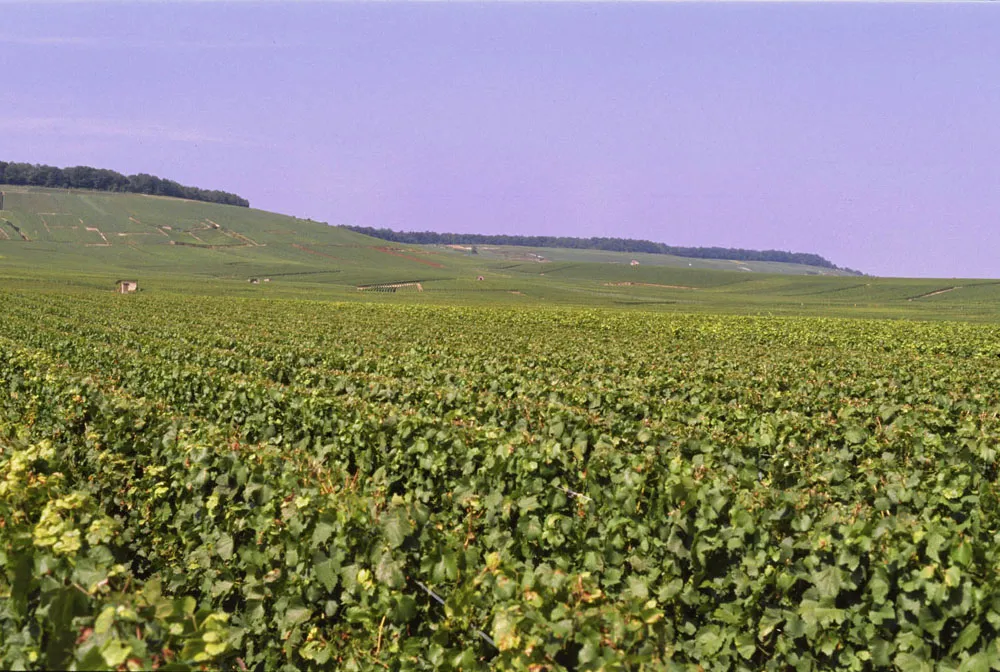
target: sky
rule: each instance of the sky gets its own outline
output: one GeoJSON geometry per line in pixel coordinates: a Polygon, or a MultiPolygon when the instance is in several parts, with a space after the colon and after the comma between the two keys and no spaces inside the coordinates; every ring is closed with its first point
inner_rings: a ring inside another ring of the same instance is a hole
{"type": "Polygon", "coordinates": [[[199,187],[237,192],[259,208],[330,222],[406,230],[641,238],[677,245],[808,251],[873,275],[1000,278],[1000,3],[759,3],[393,2],[364,3],[0,3],[0,160],[145,172],[199,187]]]}

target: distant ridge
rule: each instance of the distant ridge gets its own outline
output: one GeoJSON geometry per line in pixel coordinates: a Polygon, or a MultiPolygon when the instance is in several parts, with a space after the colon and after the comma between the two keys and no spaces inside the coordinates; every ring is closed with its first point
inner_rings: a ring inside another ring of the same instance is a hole
{"type": "Polygon", "coordinates": [[[112,170],[81,166],[62,168],[45,165],[0,161],[0,185],[34,186],[38,187],[88,189],[100,191],[119,192],[166,196],[198,201],[249,207],[248,200],[230,192],[202,189],[197,187],[185,186],[170,180],[143,173],[127,176],[112,170]]]}
{"type": "Polygon", "coordinates": [[[599,250],[618,252],[660,254],[691,258],[746,261],[791,263],[831,269],[858,275],[863,275],[860,271],[838,266],[818,254],[770,250],[753,250],[738,248],[704,247],[684,247],[672,246],[647,240],[595,237],[588,238],[545,236],[524,236],[423,232],[398,232],[390,229],[355,226],[344,226],[349,230],[384,240],[406,244],[473,245],[498,245],[599,250]]]}

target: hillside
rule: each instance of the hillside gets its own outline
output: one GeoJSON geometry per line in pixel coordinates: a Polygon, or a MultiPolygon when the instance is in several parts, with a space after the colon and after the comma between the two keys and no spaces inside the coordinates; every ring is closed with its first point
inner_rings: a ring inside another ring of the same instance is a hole
{"type": "Polygon", "coordinates": [[[381,274],[369,277],[363,269],[378,268],[378,241],[323,224],[248,208],[145,195],[5,186],[4,210],[0,211],[0,249],[5,267],[44,266],[55,272],[77,271],[83,277],[107,277],[128,274],[245,281],[253,275],[348,273],[346,283],[380,280],[381,274]]]}
{"type": "MultiPolygon", "coordinates": [[[[0,211],[0,240],[9,266],[21,257],[35,262],[52,258],[63,270],[167,273],[224,279],[245,279],[257,275],[343,273],[330,283],[338,286],[388,282],[453,280],[462,275],[476,277],[524,256],[524,248],[513,256],[500,249],[486,248],[481,255],[470,255],[451,248],[392,244],[343,228],[248,208],[163,197],[82,190],[68,190],[4,185],[4,209],[0,211]],[[394,248],[411,250],[406,254],[394,248]]],[[[544,258],[621,266],[636,256],[617,253],[599,253],[600,257],[588,258],[594,251],[578,250],[546,250],[544,258]]],[[[749,262],[737,266],[753,271],[775,273],[817,273],[830,271],[792,264],[749,262]]],[[[657,264],[675,259],[666,255],[640,255],[642,262],[657,264]]],[[[699,269],[719,262],[693,260],[699,269]]]]}
{"type": "Polygon", "coordinates": [[[424,303],[512,305],[579,305],[669,311],[997,319],[1000,287],[997,281],[877,278],[844,276],[828,269],[792,264],[685,258],[660,254],[632,254],[593,250],[479,246],[474,255],[468,246],[396,244],[318,222],[248,208],[144,195],[4,186],[4,209],[0,211],[0,279],[10,286],[32,287],[46,284],[83,290],[111,290],[118,279],[135,278],[143,291],[340,300],[408,301],[424,303]]]}
{"type": "Polygon", "coordinates": [[[395,231],[385,228],[350,226],[353,231],[392,242],[411,244],[489,246],[506,246],[540,248],[550,248],[652,255],[664,255],[689,259],[705,259],[741,262],[772,262],[812,267],[829,271],[840,271],[852,275],[864,275],[860,272],[838,266],[818,254],[772,250],[760,250],[736,248],[674,246],[643,239],[600,237],[585,238],[568,236],[510,235],[501,234],[493,235],[481,234],[395,231]]]}

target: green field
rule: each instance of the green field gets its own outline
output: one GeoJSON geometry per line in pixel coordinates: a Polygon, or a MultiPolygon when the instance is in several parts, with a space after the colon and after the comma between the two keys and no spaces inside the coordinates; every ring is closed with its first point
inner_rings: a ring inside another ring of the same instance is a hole
{"type": "Polygon", "coordinates": [[[321,223],[245,208],[138,195],[5,186],[6,208],[0,215],[0,278],[10,287],[56,287],[73,291],[110,290],[119,278],[137,279],[144,291],[202,295],[406,302],[442,305],[548,306],[568,305],[656,311],[936,319],[995,320],[1000,313],[1000,283],[991,280],[907,279],[828,275],[829,270],[788,264],[686,259],[664,255],[638,255],[582,250],[482,247],[478,254],[442,246],[406,246],[389,243],[321,223]],[[359,286],[420,282],[422,291],[410,286],[389,294],[358,290],[359,286]],[[250,286],[253,276],[271,281],[250,286]]]}
{"type": "Polygon", "coordinates": [[[663,314],[571,308],[452,307],[103,293],[0,291],[0,574],[0,666],[99,669],[123,665],[273,669],[912,669],[988,670],[1000,663],[1000,560],[996,446],[1000,433],[1000,331],[996,326],[953,323],[663,314]]]}
{"type": "Polygon", "coordinates": [[[997,487],[1000,432],[1000,282],[846,277],[796,267],[723,270],[660,259],[578,251],[397,246],[315,222],[241,208],[133,195],[7,189],[0,239],[0,669],[431,670],[1000,670],[1000,494],[997,487]],[[126,296],[111,291],[120,278],[138,279],[142,291],[126,296]]]}
{"type": "MultiPolygon", "coordinates": [[[[769,262],[753,262],[719,259],[703,259],[677,256],[666,254],[634,253],[624,253],[599,250],[477,245],[477,253],[487,258],[510,261],[537,261],[541,259],[545,261],[603,263],[629,266],[633,259],[642,265],[665,266],[684,269],[742,271],[740,272],[834,276],[850,276],[854,275],[843,271],[791,263],[769,262]]],[[[458,246],[427,246],[435,249],[471,250],[471,245],[458,246]]]]}

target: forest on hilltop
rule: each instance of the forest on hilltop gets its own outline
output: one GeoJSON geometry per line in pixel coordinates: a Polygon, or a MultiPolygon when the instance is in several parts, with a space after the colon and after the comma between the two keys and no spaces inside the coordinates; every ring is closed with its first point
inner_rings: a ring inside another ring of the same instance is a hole
{"type": "Polygon", "coordinates": [[[62,168],[45,165],[0,161],[0,186],[5,184],[57,188],[70,188],[164,196],[244,207],[249,207],[249,201],[235,194],[218,190],[209,190],[182,185],[174,181],[143,173],[127,176],[112,170],[81,166],[62,168]]]}

